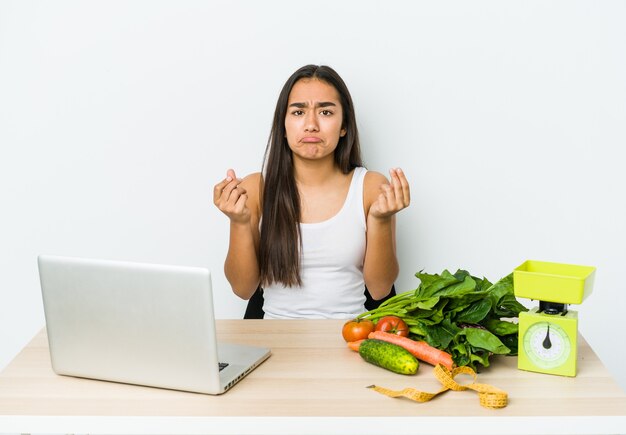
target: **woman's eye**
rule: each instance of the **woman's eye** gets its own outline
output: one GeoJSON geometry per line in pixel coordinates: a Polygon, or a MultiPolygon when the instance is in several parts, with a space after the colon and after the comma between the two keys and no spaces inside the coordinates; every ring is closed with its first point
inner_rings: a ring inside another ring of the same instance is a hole
{"type": "Polygon", "coordinates": [[[333,114],[333,112],[329,110],[322,110],[320,113],[325,116],[329,116],[333,114]]]}
{"type": "Polygon", "coordinates": [[[301,110],[296,110],[291,113],[296,116],[301,116],[304,112],[301,110]]]}

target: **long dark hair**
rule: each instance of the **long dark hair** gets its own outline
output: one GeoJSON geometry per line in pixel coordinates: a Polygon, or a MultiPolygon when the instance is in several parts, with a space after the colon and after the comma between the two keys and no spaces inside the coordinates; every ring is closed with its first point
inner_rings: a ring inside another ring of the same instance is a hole
{"type": "Polygon", "coordinates": [[[271,131],[264,157],[264,185],[262,195],[262,216],[260,232],[259,264],[260,268],[260,281],[262,286],[276,282],[288,286],[301,285],[300,266],[301,239],[300,234],[300,199],[293,171],[293,157],[286,138],[285,121],[289,96],[294,84],[301,79],[318,79],[333,86],[339,94],[343,113],[342,128],[347,132],[339,141],[334,153],[335,163],[345,175],[362,164],[359,141],[354,108],[351,96],[342,78],[329,66],[307,65],[297,70],[285,83],[278,97],[271,131]]]}

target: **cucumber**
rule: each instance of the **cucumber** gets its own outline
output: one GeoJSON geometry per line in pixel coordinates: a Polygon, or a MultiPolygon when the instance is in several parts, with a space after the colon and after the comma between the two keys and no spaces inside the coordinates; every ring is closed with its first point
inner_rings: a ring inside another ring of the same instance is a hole
{"type": "Polygon", "coordinates": [[[366,339],[359,345],[359,354],[364,360],[370,363],[389,370],[396,373],[407,375],[411,375],[416,373],[419,366],[419,362],[410,352],[398,345],[380,340],[376,339],[366,339]]]}

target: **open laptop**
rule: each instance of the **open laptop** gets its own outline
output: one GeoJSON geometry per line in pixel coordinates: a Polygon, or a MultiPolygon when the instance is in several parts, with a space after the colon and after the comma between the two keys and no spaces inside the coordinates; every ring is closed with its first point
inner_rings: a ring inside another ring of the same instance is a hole
{"type": "Polygon", "coordinates": [[[266,348],[223,343],[217,344],[210,271],[204,268],[160,265],[44,255],[39,255],[38,263],[52,366],[57,374],[209,394],[222,394],[270,356],[271,352],[266,348]]]}

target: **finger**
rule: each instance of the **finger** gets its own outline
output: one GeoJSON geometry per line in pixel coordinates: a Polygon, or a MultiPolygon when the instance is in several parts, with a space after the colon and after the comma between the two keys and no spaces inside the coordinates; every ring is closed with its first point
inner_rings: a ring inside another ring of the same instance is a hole
{"type": "Polygon", "coordinates": [[[380,210],[386,213],[395,208],[395,197],[394,190],[391,185],[387,184],[383,184],[381,187],[381,193],[379,196],[379,203],[381,207],[380,210]]]}
{"type": "Polygon", "coordinates": [[[247,194],[247,193],[246,189],[245,189],[239,185],[236,185],[231,191],[228,200],[230,202],[236,203],[241,196],[247,194]]]}
{"type": "Polygon", "coordinates": [[[405,207],[408,207],[410,203],[410,187],[407,179],[404,173],[401,168],[397,168],[396,171],[399,180],[401,184],[403,194],[404,204],[405,207]]]}
{"type": "MultiPolygon", "coordinates": [[[[229,175],[223,182],[217,185],[214,191],[214,202],[217,204],[222,202],[226,202],[230,201],[232,195],[235,190],[235,192],[242,180],[235,179],[231,179],[229,175]]],[[[240,187],[239,189],[244,189],[240,187]]]]}
{"type": "Polygon", "coordinates": [[[239,184],[241,182],[238,180],[233,180],[223,189],[222,197],[224,201],[232,206],[235,204],[241,195],[247,193],[245,189],[239,184]]]}
{"type": "Polygon", "coordinates": [[[404,193],[402,185],[402,182],[400,178],[400,174],[398,173],[398,169],[391,169],[390,172],[391,181],[393,189],[394,196],[395,202],[395,209],[399,210],[405,207],[404,193]]]}
{"type": "Polygon", "coordinates": [[[240,195],[239,195],[235,203],[235,211],[239,213],[243,212],[243,210],[245,210],[248,196],[245,192],[240,195]]]}
{"type": "Polygon", "coordinates": [[[236,179],[235,173],[233,169],[228,169],[226,175],[226,177],[219,183],[214,186],[214,195],[215,197],[215,193],[221,193],[221,192],[228,183],[234,179],[236,179]]]}
{"type": "Polygon", "coordinates": [[[397,200],[397,204],[400,209],[407,207],[410,203],[410,188],[408,182],[404,173],[400,168],[390,170],[394,184],[394,187],[397,200]]]}
{"type": "Polygon", "coordinates": [[[217,203],[220,199],[226,186],[233,180],[228,177],[223,180],[214,186],[213,195],[214,203],[217,203]]]}

